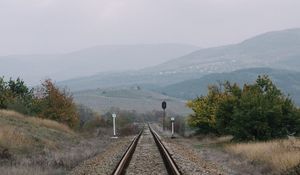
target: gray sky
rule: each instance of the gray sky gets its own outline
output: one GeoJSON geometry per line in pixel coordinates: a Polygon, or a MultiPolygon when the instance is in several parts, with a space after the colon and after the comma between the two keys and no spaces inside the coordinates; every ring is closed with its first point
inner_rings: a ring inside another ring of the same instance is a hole
{"type": "Polygon", "coordinates": [[[238,42],[244,39],[267,31],[291,28],[300,27],[300,0],[0,0],[0,55],[17,54],[44,53],[54,53],[67,52],[96,45],[117,44],[162,43],[183,43],[197,45],[203,47],[208,47],[238,42]]]}

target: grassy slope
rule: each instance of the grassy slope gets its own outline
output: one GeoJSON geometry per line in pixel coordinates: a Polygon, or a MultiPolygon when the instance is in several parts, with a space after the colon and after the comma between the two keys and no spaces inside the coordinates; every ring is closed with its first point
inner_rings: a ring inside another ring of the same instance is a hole
{"type": "Polygon", "coordinates": [[[95,137],[90,136],[86,139],[83,135],[74,132],[64,125],[54,121],[42,119],[34,117],[25,116],[12,111],[0,110],[0,175],[46,175],[50,174],[55,175],[60,175],[65,174],[81,162],[98,154],[105,149],[109,144],[107,136],[95,137]]]}
{"type": "Polygon", "coordinates": [[[8,148],[13,154],[18,153],[25,153],[35,151],[39,151],[46,148],[49,149],[57,149],[64,142],[68,142],[72,143],[77,137],[75,133],[66,126],[58,123],[54,121],[32,117],[24,116],[18,113],[12,111],[0,110],[0,148],[8,148]]]}

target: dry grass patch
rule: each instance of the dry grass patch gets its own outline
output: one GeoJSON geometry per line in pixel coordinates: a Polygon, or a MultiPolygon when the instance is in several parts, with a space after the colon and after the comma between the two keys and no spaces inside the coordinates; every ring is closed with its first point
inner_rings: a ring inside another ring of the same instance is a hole
{"type": "Polygon", "coordinates": [[[0,110],[0,173],[6,175],[42,175],[47,174],[56,175],[66,174],[67,171],[79,164],[79,163],[96,155],[100,152],[105,151],[105,148],[110,144],[111,140],[109,137],[95,137],[85,138],[77,133],[72,131],[68,126],[50,120],[26,116],[16,112],[5,110],[0,110]],[[8,158],[1,157],[1,156],[5,149],[8,158]]]}
{"type": "Polygon", "coordinates": [[[291,169],[295,167],[300,164],[300,139],[292,139],[290,140],[277,140],[266,142],[245,143],[231,144],[226,146],[225,149],[230,152],[241,155],[254,162],[263,162],[270,166],[274,170],[278,172],[283,172],[291,169]]]}
{"type": "Polygon", "coordinates": [[[69,133],[73,133],[73,132],[67,125],[61,124],[55,121],[46,119],[39,118],[35,117],[25,116],[19,113],[12,111],[4,110],[0,110],[0,116],[10,117],[13,118],[18,119],[22,121],[28,122],[34,125],[42,126],[47,128],[61,131],[69,133]]]}
{"type": "Polygon", "coordinates": [[[202,136],[198,136],[197,139],[201,141],[201,145],[215,145],[229,143],[233,138],[233,136],[223,136],[219,137],[210,135],[206,135],[202,136]]]}
{"type": "Polygon", "coordinates": [[[10,153],[15,154],[23,153],[26,154],[30,152],[39,151],[43,150],[45,148],[53,149],[57,149],[58,147],[63,146],[64,142],[70,143],[75,141],[74,139],[78,138],[77,134],[71,130],[68,126],[61,124],[55,121],[22,115],[22,114],[12,111],[4,110],[0,110],[0,148],[8,149],[10,153]]]}
{"type": "Polygon", "coordinates": [[[27,136],[18,128],[14,126],[0,126],[0,144],[5,147],[12,148],[28,148],[33,144],[33,140],[27,136]]]}
{"type": "Polygon", "coordinates": [[[29,117],[27,118],[26,119],[26,120],[31,122],[37,125],[57,130],[62,131],[64,132],[73,134],[73,131],[66,125],[61,124],[55,121],[44,119],[33,117],[29,117]]]}

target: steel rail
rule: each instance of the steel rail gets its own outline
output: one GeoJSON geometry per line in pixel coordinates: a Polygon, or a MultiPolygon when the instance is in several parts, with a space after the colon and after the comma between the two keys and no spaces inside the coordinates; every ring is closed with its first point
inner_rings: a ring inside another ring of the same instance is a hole
{"type": "Polygon", "coordinates": [[[170,175],[180,175],[182,174],[179,169],[173,158],[172,159],[171,155],[162,142],[159,135],[153,130],[152,129],[148,123],[148,127],[150,128],[151,135],[152,134],[158,148],[163,159],[167,170],[170,175]]]}
{"type": "Polygon", "coordinates": [[[142,129],[139,134],[135,137],[131,143],[122,157],[120,161],[115,169],[112,174],[113,175],[124,175],[125,173],[125,171],[129,164],[135,150],[138,142],[143,132],[143,129],[142,129]]]}
{"type": "MultiPolygon", "coordinates": [[[[166,168],[168,172],[168,174],[173,175],[180,175],[182,174],[179,169],[168,150],[166,148],[163,144],[159,135],[151,128],[149,124],[148,125],[149,129],[152,135],[160,153],[166,168]]],[[[115,169],[112,174],[113,175],[124,175],[133,155],[136,148],[139,140],[143,132],[143,129],[133,140],[122,157],[120,161],[115,169]]]]}

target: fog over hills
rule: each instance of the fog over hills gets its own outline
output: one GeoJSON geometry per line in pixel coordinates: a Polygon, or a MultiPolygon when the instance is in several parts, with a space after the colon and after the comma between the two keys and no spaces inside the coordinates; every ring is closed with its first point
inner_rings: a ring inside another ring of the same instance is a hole
{"type": "Polygon", "coordinates": [[[140,69],[151,65],[155,65],[163,62],[189,53],[198,49],[199,47],[181,44],[143,44],[139,45],[110,45],[93,47],[70,53],[49,55],[18,55],[4,56],[0,57],[0,75],[4,75],[6,77],[22,77],[24,80],[32,85],[39,83],[40,80],[49,77],[57,81],[60,81],[72,78],[92,75],[100,72],[113,71],[120,71],[140,69]]]}
{"type": "Polygon", "coordinates": [[[163,87],[150,86],[153,91],[142,88],[138,88],[138,86],[126,87],[104,88],[99,88],[92,90],[87,90],[76,92],[74,93],[74,97],[77,103],[92,107],[95,111],[103,112],[109,110],[112,106],[117,106],[122,109],[135,110],[138,112],[144,112],[159,109],[161,101],[166,100],[170,107],[171,112],[185,115],[190,112],[185,105],[185,100],[193,99],[197,97],[197,96],[206,95],[208,85],[221,83],[228,80],[233,83],[237,83],[241,86],[246,83],[253,83],[259,75],[269,75],[272,80],[282,91],[285,95],[289,95],[296,104],[300,106],[300,72],[286,70],[266,68],[250,68],[224,73],[215,73],[209,74],[197,79],[191,79],[163,87]]]}
{"type": "Polygon", "coordinates": [[[198,79],[193,79],[174,84],[158,89],[158,91],[167,95],[179,98],[186,99],[193,99],[198,96],[205,95],[207,94],[207,86],[212,84],[218,85],[218,83],[222,83],[226,81],[230,81],[232,83],[237,83],[241,86],[246,83],[252,83],[256,80],[259,75],[268,75],[277,86],[282,90],[285,95],[290,95],[293,100],[300,106],[300,72],[284,70],[267,68],[250,68],[248,69],[244,69],[226,73],[215,73],[206,75],[198,79]]]}
{"type": "Polygon", "coordinates": [[[60,85],[66,85],[75,91],[79,90],[90,89],[101,87],[126,86],[134,84],[152,88],[161,87],[172,84],[177,83],[181,81],[198,78],[211,73],[216,73],[229,72],[241,69],[257,67],[266,67],[293,70],[298,72],[300,65],[300,29],[290,29],[288,30],[278,31],[265,33],[246,40],[240,43],[226,46],[203,49],[199,50],[166,62],[162,64],[137,71],[126,72],[111,74],[98,74],[93,76],[80,78],[61,82],[60,85]]]}
{"type": "Polygon", "coordinates": [[[58,55],[9,56],[1,57],[0,74],[12,76],[19,76],[32,83],[37,83],[41,78],[41,76],[48,76],[57,81],[59,86],[66,86],[75,92],[75,98],[79,103],[83,103],[89,106],[96,105],[94,109],[101,110],[114,106],[120,106],[126,109],[132,109],[141,107],[141,105],[148,106],[150,110],[157,107],[159,103],[162,99],[171,99],[175,107],[184,111],[184,101],[176,98],[189,99],[205,93],[207,85],[211,83],[215,83],[219,80],[229,80],[241,83],[254,81],[258,74],[269,74],[283,91],[292,95],[296,102],[300,104],[299,98],[297,94],[300,94],[300,80],[298,80],[300,63],[300,29],[290,29],[288,30],[278,31],[265,33],[246,40],[240,43],[219,47],[200,49],[194,46],[176,44],[103,46],[95,47],[86,49],[76,52],[58,55]],[[132,94],[126,97],[101,94],[104,89],[110,89],[103,91],[108,91],[112,94],[132,94]],[[123,90],[125,88],[139,86],[144,90],[140,91],[134,91],[131,89],[123,90]],[[101,72],[107,70],[114,70],[115,67],[118,72],[101,72]],[[62,81],[59,81],[73,77],[80,77],[62,81]],[[146,68],[142,68],[146,65],[154,65],[146,68]],[[163,91],[167,95],[160,96],[163,91]],[[121,71],[127,69],[131,71],[121,71]],[[110,87],[114,87],[112,91],[110,87]],[[149,97],[149,101],[145,100],[149,97]],[[139,99],[134,97],[139,96],[139,99]],[[178,97],[173,98],[169,96],[178,97]],[[96,108],[98,105],[100,109],[96,108]]]}

